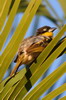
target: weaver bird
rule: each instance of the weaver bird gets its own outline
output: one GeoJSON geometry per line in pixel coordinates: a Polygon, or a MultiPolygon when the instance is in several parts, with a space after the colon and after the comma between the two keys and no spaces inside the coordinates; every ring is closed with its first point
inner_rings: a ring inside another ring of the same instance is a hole
{"type": "Polygon", "coordinates": [[[36,36],[31,36],[23,40],[20,45],[18,51],[16,59],[15,58],[16,65],[12,71],[10,75],[11,77],[13,75],[22,64],[26,64],[26,65],[30,64],[35,61],[36,61],[36,59],[39,55],[50,42],[53,38],[53,31],[57,28],[53,28],[48,26],[43,26],[45,27],[42,27],[38,29],[37,28],[37,32],[36,36]]]}

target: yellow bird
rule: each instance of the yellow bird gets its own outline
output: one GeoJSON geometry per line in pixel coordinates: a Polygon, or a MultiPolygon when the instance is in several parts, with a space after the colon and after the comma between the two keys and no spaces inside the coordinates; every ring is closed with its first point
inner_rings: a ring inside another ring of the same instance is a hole
{"type": "Polygon", "coordinates": [[[37,30],[37,34],[35,36],[31,36],[23,40],[20,45],[18,51],[17,56],[15,60],[16,64],[10,75],[11,77],[14,73],[15,75],[15,73],[22,64],[26,64],[26,65],[30,64],[35,61],[36,61],[36,59],[39,55],[50,42],[53,38],[53,31],[57,28],[47,26],[43,26],[45,27],[42,27],[38,29],[37,30]]]}

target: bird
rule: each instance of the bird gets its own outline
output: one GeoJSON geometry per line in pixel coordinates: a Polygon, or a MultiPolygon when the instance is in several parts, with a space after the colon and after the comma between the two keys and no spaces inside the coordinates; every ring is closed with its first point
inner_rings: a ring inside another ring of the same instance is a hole
{"type": "Polygon", "coordinates": [[[16,64],[12,71],[11,70],[10,77],[12,77],[12,75],[16,73],[19,67],[23,64],[29,65],[30,64],[34,62],[36,63],[36,60],[39,55],[46,47],[51,41],[53,38],[53,31],[57,29],[54,27],[47,26],[43,26],[43,27],[38,28],[36,32],[36,35],[28,37],[28,38],[22,40],[22,41],[19,46],[17,53],[16,59],[14,61],[16,64]]]}

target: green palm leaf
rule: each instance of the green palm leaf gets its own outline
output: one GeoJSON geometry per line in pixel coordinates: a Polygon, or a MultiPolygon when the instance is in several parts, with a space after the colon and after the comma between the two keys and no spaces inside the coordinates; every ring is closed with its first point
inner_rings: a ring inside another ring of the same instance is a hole
{"type": "Polygon", "coordinates": [[[66,7],[65,4],[66,6],[66,1],[64,0],[65,1],[61,0],[58,0],[60,4],[62,7],[64,14],[65,18],[66,16],[66,7]]]}
{"type": "Polygon", "coordinates": [[[5,20],[9,11],[9,8],[12,0],[9,1],[5,0],[6,1],[0,0],[0,5],[1,3],[0,8],[0,32],[2,28],[5,20]]]}
{"type": "Polygon", "coordinates": [[[65,90],[66,92],[66,83],[65,83],[58,88],[51,92],[42,99],[43,100],[53,99],[54,98],[58,95],[64,92],[65,90]]]}
{"type": "MultiPolygon", "coordinates": [[[[60,76],[62,76],[66,71],[65,66],[66,68],[66,63],[65,63],[62,65],[52,73],[48,76],[40,83],[38,84],[40,85],[38,85],[26,96],[25,97],[23,100],[26,100],[28,98],[30,100],[38,99],[41,95],[43,93],[49,88],[51,87],[49,86],[52,86],[57,80],[58,78],[59,80],[60,76]]],[[[50,99],[51,99],[51,98],[50,97],[50,99]]],[[[45,100],[45,99],[44,98],[44,100],[45,100]]]]}
{"type": "MultiPolygon", "coordinates": [[[[2,32],[0,36],[0,51],[2,48],[4,43],[8,36],[11,29],[12,24],[16,13],[20,2],[20,0],[16,0],[14,3],[14,4],[8,17],[8,19],[5,26],[3,31],[2,32]]],[[[2,20],[4,21],[3,18],[2,20]]],[[[7,6],[7,5],[6,4],[6,6],[7,6]]],[[[3,12],[4,12],[4,11],[3,10],[3,12]]],[[[5,10],[5,12],[6,12],[6,11],[5,10]]]]}

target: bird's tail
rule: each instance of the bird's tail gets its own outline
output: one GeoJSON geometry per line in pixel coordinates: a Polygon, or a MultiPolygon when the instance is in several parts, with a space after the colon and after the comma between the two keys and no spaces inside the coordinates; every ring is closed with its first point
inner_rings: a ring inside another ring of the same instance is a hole
{"type": "Polygon", "coordinates": [[[17,70],[19,67],[20,64],[19,62],[15,66],[11,73],[10,73],[10,76],[9,79],[5,82],[4,86],[14,77],[15,74],[14,74],[17,70]],[[14,74],[14,75],[13,74],[14,74]]]}
{"type": "Polygon", "coordinates": [[[16,73],[16,72],[18,69],[20,65],[20,62],[17,62],[15,66],[11,72],[10,75],[11,78],[13,74],[16,73]]]}
{"type": "Polygon", "coordinates": [[[19,58],[19,59],[16,63],[15,67],[13,69],[10,74],[10,76],[11,78],[13,74],[16,73],[19,67],[22,63],[24,57],[23,53],[19,58]]]}

